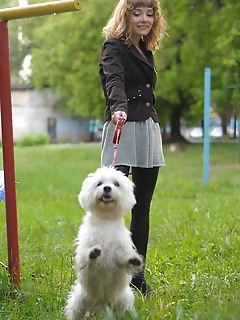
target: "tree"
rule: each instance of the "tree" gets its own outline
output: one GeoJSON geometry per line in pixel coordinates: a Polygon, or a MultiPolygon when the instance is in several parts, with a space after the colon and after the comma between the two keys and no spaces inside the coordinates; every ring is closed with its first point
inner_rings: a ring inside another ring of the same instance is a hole
{"type": "MultiPolygon", "coordinates": [[[[22,35],[21,30],[21,20],[13,20],[8,22],[9,39],[10,45],[10,54],[11,70],[16,72],[17,73],[21,67],[24,59],[28,51],[28,49],[24,40],[21,36],[22,35]]],[[[0,0],[0,8],[4,9],[13,7],[18,6],[18,0],[0,0]]]]}
{"type": "Polygon", "coordinates": [[[180,136],[180,117],[188,115],[200,120],[203,116],[203,73],[205,67],[212,67],[212,96],[217,106],[217,110],[225,117],[231,110],[233,96],[223,88],[223,76],[226,69],[226,63],[229,62],[229,66],[232,66],[233,58],[230,62],[226,55],[227,51],[231,52],[230,56],[239,56],[239,16],[240,11],[236,9],[236,4],[233,0],[226,3],[219,1],[198,1],[176,0],[174,1],[163,1],[164,7],[169,23],[169,39],[166,43],[163,53],[163,60],[165,63],[160,71],[164,85],[161,90],[161,94],[166,100],[170,100],[171,104],[171,115],[172,137],[174,141],[179,140],[180,136]],[[227,38],[229,25],[231,25],[231,33],[235,36],[227,38]],[[223,54],[219,53],[219,47],[224,47],[225,51],[223,54]]]}
{"type": "MultiPolygon", "coordinates": [[[[230,116],[234,115],[236,119],[240,116],[240,48],[240,27],[239,23],[240,19],[240,4],[232,0],[226,3],[222,8],[221,13],[216,21],[217,29],[218,27],[218,36],[215,41],[218,52],[216,59],[217,64],[222,64],[221,74],[218,74],[217,80],[221,79],[221,84],[218,85],[222,87],[221,92],[213,92],[214,97],[218,107],[218,111],[221,116],[224,125],[223,128],[226,133],[226,119],[230,119],[230,116]],[[230,18],[232,21],[226,20],[226,17],[230,18]]],[[[236,123],[234,135],[236,138],[236,123]]]]}
{"type": "Polygon", "coordinates": [[[34,29],[33,36],[32,48],[33,59],[32,57],[33,81],[37,87],[43,87],[48,85],[56,89],[62,95],[62,104],[67,106],[72,113],[88,116],[103,116],[104,102],[98,74],[98,62],[101,46],[104,39],[101,35],[102,29],[111,11],[111,0],[105,1],[101,0],[97,1],[91,0],[84,4],[83,10],[79,12],[69,13],[53,16],[45,17],[40,27],[34,29]]]}
{"type": "MultiPolygon", "coordinates": [[[[204,94],[203,89],[204,67],[212,67],[212,97],[222,118],[227,118],[236,105],[236,89],[228,89],[223,87],[224,79],[228,78],[232,82],[236,82],[237,72],[235,67],[239,56],[239,21],[240,3],[236,4],[234,0],[223,1],[219,0],[208,1],[204,0],[163,0],[161,1],[168,24],[168,36],[163,41],[161,50],[155,53],[158,75],[158,81],[156,91],[156,107],[162,125],[170,121],[172,130],[171,137],[173,141],[181,140],[180,129],[180,121],[182,117],[200,122],[203,116],[203,102],[204,94]]],[[[32,54],[32,80],[35,86],[40,87],[49,86],[59,92],[62,98],[62,105],[76,114],[99,117],[103,115],[105,105],[98,75],[98,61],[102,44],[104,39],[101,35],[102,29],[109,17],[115,4],[111,0],[82,0],[83,9],[79,12],[69,13],[23,20],[21,26],[24,37],[24,45],[32,54]]],[[[47,0],[29,0],[29,3],[43,2],[47,0]]]]}

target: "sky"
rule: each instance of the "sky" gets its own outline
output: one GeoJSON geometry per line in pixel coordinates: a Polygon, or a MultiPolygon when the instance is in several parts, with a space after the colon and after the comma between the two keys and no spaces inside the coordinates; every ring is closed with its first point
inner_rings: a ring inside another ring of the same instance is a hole
{"type": "Polygon", "coordinates": [[[28,0],[18,0],[19,4],[19,6],[27,6],[28,4],[28,0]]]}
{"type": "MultiPolygon", "coordinates": [[[[19,73],[22,78],[26,81],[29,75],[30,77],[31,73],[31,55],[27,55],[24,60],[22,68],[19,73]]],[[[28,0],[18,0],[19,4],[19,6],[27,6],[28,4],[28,0]]]]}

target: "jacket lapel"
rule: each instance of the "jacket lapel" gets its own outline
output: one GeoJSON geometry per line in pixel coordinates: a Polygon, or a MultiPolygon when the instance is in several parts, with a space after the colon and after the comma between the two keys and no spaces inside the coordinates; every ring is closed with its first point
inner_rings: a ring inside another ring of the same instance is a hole
{"type": "Polygon", "coordinates": [[[132,54],[137,58],[143,62],[148,65],[152,68],[154,68],[153,57],[151,52],[146,50],[144,50],[144,52],[146,56],[146,58],[138,51],[136,47],[133,44],[128,47],[129,52],[132,54]]]}

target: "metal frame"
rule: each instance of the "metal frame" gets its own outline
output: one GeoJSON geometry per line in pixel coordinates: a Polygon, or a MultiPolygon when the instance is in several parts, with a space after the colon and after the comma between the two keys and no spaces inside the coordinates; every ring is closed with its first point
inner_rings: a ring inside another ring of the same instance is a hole
{"type": "MultiPolygon", "coordinates": [[[[17,206],[16,201],[15,173],[14,156],[14,144],[13,137],[12,116],[11,89],[10,66],[9,44],[8,33],[8,21],[11,20],[29,18],[39,16],[55,14],[74,11],[79,11],[81,8],[80,1],[76,0],[64,0],[62,1],[57,1],[20,7],[5,9],[0,10],[0,102],[1,112],[2,134],[2,141],[3,163],[6,195],[5,200],[7,237],[8,251],[8,264],[7,268],[9,272],[11,280],[18,286],[20,283],[20,263],[18,237],[17,206]]],[[[1,266],[5,266],[2,262],[1,266]]]]}

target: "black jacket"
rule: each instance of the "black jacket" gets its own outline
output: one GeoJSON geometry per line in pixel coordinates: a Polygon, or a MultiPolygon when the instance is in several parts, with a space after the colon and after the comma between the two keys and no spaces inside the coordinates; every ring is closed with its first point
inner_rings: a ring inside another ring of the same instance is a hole
{"type": "Polygon", "coordinates": [[[156,71],[153,56],[151,51],[146,50],[143,43],[141,43],[142,50],[144,51],[147,60],[141,55],[134,45],[126,46],[121,39],[108,39],[103,45],[99,63],[99,73],[106,101],[105,121],[111,120],[112,114],[116,111],[125,111],[128,116],[127,121],[144,121],[150,117],[152,117],[155,122],[158,122],[157,114],[153,106],[155,101],[154,96],[154,90],[156,82],[156,71]]]}

